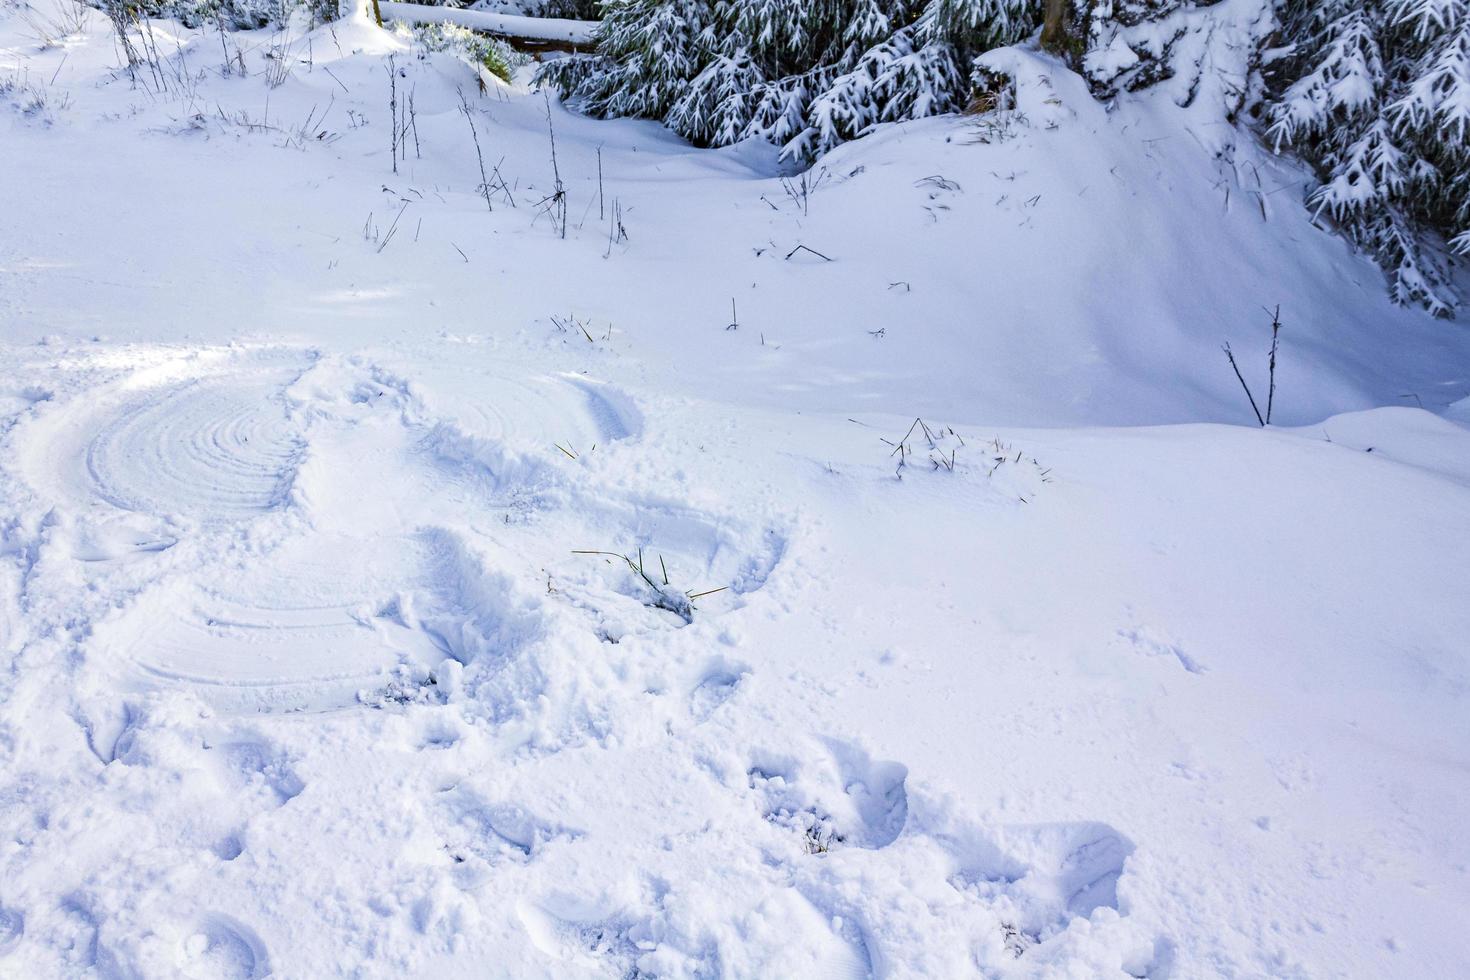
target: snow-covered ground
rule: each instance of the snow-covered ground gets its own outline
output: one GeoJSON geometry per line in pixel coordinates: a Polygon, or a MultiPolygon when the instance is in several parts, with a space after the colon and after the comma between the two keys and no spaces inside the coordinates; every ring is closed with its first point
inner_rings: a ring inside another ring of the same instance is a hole
{"type": "Polygon", "coordinates": [[[1381,275],[1300,207],[1303,172],[1220,133],[1195,132],[1172,106],[1139,96],[1106,113],[1062,67],[1022,51],[1004,55],[1025,83],[1020,115],[893,126],[784,181],[769,147],[695,151],[648,122],[597,122],[411,46],[358,16],[310,33],[199,34],[154,24],[159,63],[129,80],[101,15],[62,38],[60,8],[0,3],[0,481],[0,974],[8,976],[1450,977],[1470,971],[1470,600],[1470,333],[1387,303],[1381,275]],[[1219,346],[1228,340],[1263,402],[1270,315],[1279,303],[1284,324],[1272,429],[1260,430],[1219,346]],[[405,159],[391,160],[390,64],[401,109],[413,98],[405,159]],[[462,92],[493,184],[487,206],[462,92]]]}

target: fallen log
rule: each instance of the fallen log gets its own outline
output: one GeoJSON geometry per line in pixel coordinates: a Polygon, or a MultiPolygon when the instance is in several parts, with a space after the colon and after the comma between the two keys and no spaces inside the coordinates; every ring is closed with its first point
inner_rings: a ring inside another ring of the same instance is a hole
{"type": "Polygon", "coordinates": [[[573,49],[590,47],[599,22],[556,18],[542,18],[400,2],[396,0],[379,0],[382,17],[414,23],[447,23],[521,42],[533,47],[573,49]]]}

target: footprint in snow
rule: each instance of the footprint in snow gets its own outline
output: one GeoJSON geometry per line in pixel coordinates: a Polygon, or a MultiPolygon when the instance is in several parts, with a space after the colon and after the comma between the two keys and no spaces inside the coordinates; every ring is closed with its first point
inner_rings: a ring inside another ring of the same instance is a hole
{"type": "Polygon", "coordinates": [[[228,835],[215,842],[211,849],[220,860],[226,862],[232,861],[239,857],[244,851],[243,837],[238,833],[228,835]]]}
{"type": "Polygon", "coordinates": [[[1065,930],[1074,919],[1089,919],[1098,908],[1119,909],[1117,887],[1135,845],[1107,823],[1085,822],[1009,826],[990,831],[970,824],[936,829],[934,835],[960,868],[951,878],[951,884],[962,892],[1006,911],[1007,944],[1016,954],[1065,930]]]}
{"type": "Polygon", "coordinates": [[[722,658],[716,658],[707,667],[703,675],[689,695],[690,712],[696,720],[701,722],[709,719],[716,710],[732,698],[750,671],[749,667],[727,661],[722,658]]]}
{"type": "Polygon", "coordinates": [[[445,850],[456,865],[466,865],[476,860],[480,869],[507,861],[522,863],[533,861],[543,848],[554,842],[575,841],[583,836],[582,832],[536,815],[517,803],[488,800],[471,788],[456,786],[442,793],[440,803],[447,826],[445,830],[445,850]]]}
{"type": "Polygon", "coordinates": [[[24,916],[17,910],[0,906],[0,958],[9,954],[20,944],[24,934],[24,916]]]}
{"type": "Polygon", "coordinates": [[[283,806],[304,791],[306,785],[293,770],[284,756],[276,753],[265,743],[253,741],[238,741],[222,745],[212,750],[216,754],[219,770],[226,780],[241,788],[267,791],[277,806],[283,806]]]}
{"type": "Polygon", "coordinates": [[[212,913],[201,918],[192,931],[181,943],[177,963],[181,974],[191,980],[254,980],[271,975],[270,961],[264,944],[256,933],[239,921],[220,913],[212,913]]]}
{"type": "Polygon", "coordinates": [[[748,771],[749,786],[758,793],[767,819],[798,832],[807,853],[823,853],[839,846],[855,846],[876,850],[889,846],[902,835],[908,817],[907,768],[897,762],[874,760],[858,745],[837,739],[823,739],[824,754],[799,759],[767,758],[756,762],[748,771]]]}
{"type": "Polygon", "coordinates": [[[524,902],[517,907],[517,915],[532,944],[544,954],[558,960],[624,978],[641,976],[635,963],[643,951],[632,937],[630,925],[608,910],[582,906],[572,900],[548,898],[540,902],[524,902]]]}

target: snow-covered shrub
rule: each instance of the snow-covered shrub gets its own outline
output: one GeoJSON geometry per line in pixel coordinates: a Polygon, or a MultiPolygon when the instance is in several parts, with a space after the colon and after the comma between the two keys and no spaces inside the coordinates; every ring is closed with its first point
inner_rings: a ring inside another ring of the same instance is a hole
{"type": "Polygon", "coordinates": [[[516,69],[531,62],[529,56],[515,50],[504,40],[479,33],[457,25],[443,23],[427,24],[406,24],[399,22],[393,26],[397,33],[409,37],[428,52],[448,52],[486,70],[508,83],[516,69]]]}
{"type": "Polygon", "coordinates": [[[295,10],[306,10],[313,25],[336,19],[339,13],[337,0],[87,0],[107,13],[115,22],[130,23],[141,17],[175,19],[190,27],[221,25],[227,29],[258,29],[274,24],[285,25],[295,10]]]}
{"type": "Polygon", "coordinates": [[[595,20],[601,16],[601,0],[522,0],[516,5],[522,13],[530,16],[587,20],[595,20]]]}
{"type": "Polygon", "coordinates": [[[1035,27],[1039,10],[1034,0],[821,0],[611,0],[605,5],[595,56],[551,61],[540,75],[589,112],[601,116],[641,116],[659,119],[698,145],[726,145],[756,136],[779,144],[788,158],[805,162],[882,122],[910,119],[961,109],[970,97],[970,65],[974,56],[987,48],[1021,39],[1035,27]]]}
{"type": "Polygon", "coordinates": [[[11,103],[25,116],[38,119],[47,124],[53,120],[53,109],[65,109],[69,103],[69,96],[55,91],[43,77],[34,78],[17,68],[0,75],[0,104],[11,103]]]}
{"type": "Polygon", "coordinates": [[[1162,84],[1180,107],[1200,106],[1202,115],[1231,121],[1259,105],[1264,89],[1262,68],[1267,40],[1278,27],[1276,8],[1281,0],[1217,0],[1207,4],[1182,0],[1076,0],[1071,12],[1076,34],[1075,63],[1099,98],[1162,84]]]}
{"type": "Polygon", "coordinates": [[[1441,316],[1450,314],[1456,301],[1448,286],[1446,268],[1424,237],[1445,237],[1457,252],[1470,251],[1470,0],[1288,0],[1285,13],[1286,33],[1296,52],[1284,62],[1270,112],[1269,138],[1276,146],[1295,150],[1313,164],[1324,183],[1309,197],[1309,205],[1332,218],[1354,242],[1374,254],[1389,273],[1396,300],[1419,303],[1441,316]]]}
{"type": "Polygon", "coordinates": [[[566,18],[584,20],[595,20],[600,18],[601,0],[413,0],[422,5],[455,8],[469,8],[480,11],[548,18],[566,18]]]}

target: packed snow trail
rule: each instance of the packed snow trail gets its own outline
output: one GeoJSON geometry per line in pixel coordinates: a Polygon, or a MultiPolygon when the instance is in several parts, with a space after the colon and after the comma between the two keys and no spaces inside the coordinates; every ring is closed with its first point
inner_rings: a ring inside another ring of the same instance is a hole
{"type": "MultiPolygon", "coordinates": [[[[1375,270],[1291,208],[1222,206],[1223,169],[1156,105],[1123,103],[1109,116],[1044,58],[1011,52],[1044,96],[1012,120],[941,119],[882,131],[829,157],[820,185],[781,180],[761,147],[697,153],[647,123],[594,123],[511,87],[470,103],[487,153],[509,180],[487,208],[458,93],[477,93],[473,71],[353,18],[308,34],[230,35],[253,72],[290,58],[285,80],[215,71],[219,36],[156,25],[191,68],[161,93],[119,71],[104,22],[49,48],[32,42],[24,9],[0,8],[0,70],[56,79],[51,108],[0,117],[0,585],[0,974],[31,977],[500,976],[592,977],[1457,976],[1470,961],[1470,851],[1458,819],[1468,806],[1470,441],[1465,335],[1385,303],[1375,270]],[[1258,306],[1279,300],[1288,319],[1276,410],[1295,427],[1247,428],[1248,409],[1217,347],[1229,338],[1259,384],[1266,337],[1258,306]],[[415,101],[422,153],[389,157],[386,67],[415,101]],[[537,206],[551,180],[548,113],[572,201],[565,239],[537,206]]],[[[1299,180],[1284,162],[1260,160],[1262,173],[1299,180]]]]}

